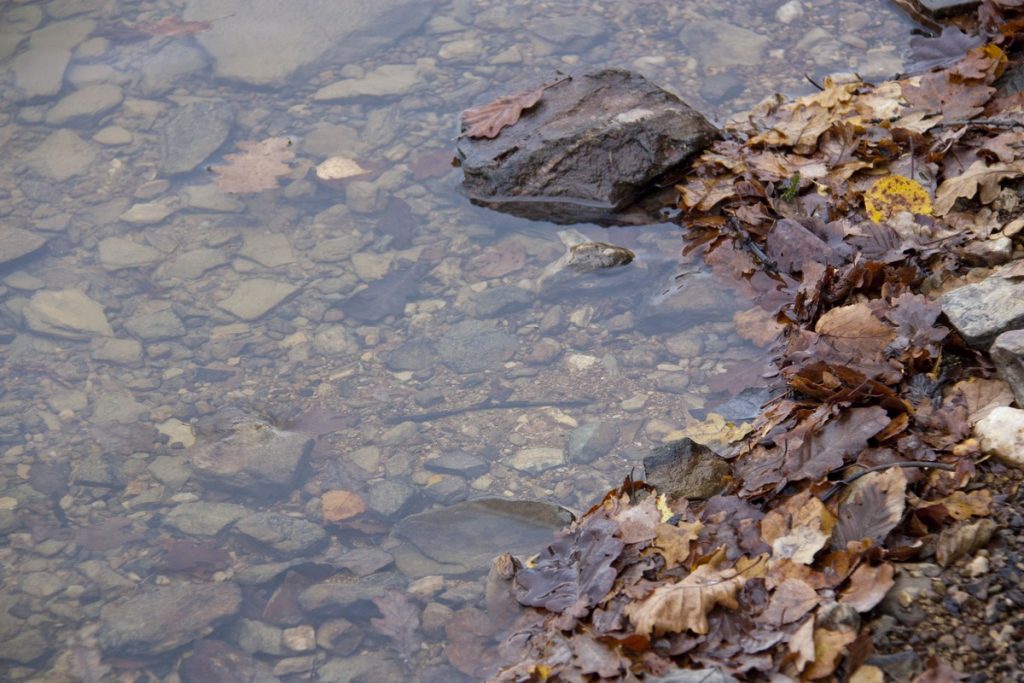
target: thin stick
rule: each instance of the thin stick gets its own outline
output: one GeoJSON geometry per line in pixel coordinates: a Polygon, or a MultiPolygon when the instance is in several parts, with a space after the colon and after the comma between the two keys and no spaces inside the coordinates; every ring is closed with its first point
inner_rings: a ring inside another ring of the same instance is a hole
{"type": "Polygon", "coordinates": [[[1009,128],[1024,127],[1024,121],[1020,121],[1009,119],[978,119],[974,120],[957,120],[945,121],[934,124],[934,126],[939,128],[965,126],[976,126],[1000,128],[1009,128]]]}
{"type": "Polygon", "coordinates": [[[956,467],[947,463],[920,461],[901,461],[899,462],[880,465],[867,468],[860,472],[847,478],[837,482],[822,496],[821,501],[826,501],[839,490],[842,486],[850,484],[872,472],[883,471],[894,467],[907,468],[923,468],[938,469],[946,471],[955,471],[956,467]]]}

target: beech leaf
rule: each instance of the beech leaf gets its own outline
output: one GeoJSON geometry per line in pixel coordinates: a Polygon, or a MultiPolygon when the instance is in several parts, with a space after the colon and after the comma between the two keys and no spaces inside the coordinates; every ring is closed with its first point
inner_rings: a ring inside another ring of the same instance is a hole
{"type": "Polygon", "coordinates": [[[811,564],[816,553],[828,543],[835,522],[834,518],[821,501],[808,491],[804,491],[787,500],[779,507],[767,513],[761,523],[762,536],[766,543],[771,545],[773,559],[790,559],[797,564],[811,564]]]}
{"type": "Polygon", "coordinates": [[[859,612],[867,612],[879,604],[895,583],[894,578],[894,568],[892,564],[887,563],[874,567],[866,563],[859,566],[850,579],[850,584],[838,601],[852,607],[859,612]]]}
{"type": "Polygon", "coordinates": [[[905,492],[907,481],[902,468],[893,466],[881,472],[871,472],[852,483],[847,493],[839,504],[837,512],[837,523],[832,539],[832,547],[837,550],[845,550],[849,542],[857,542],[867,539],[879,545],[902,518],[905,506],[905,492]]]}
{"type": "Polygon", "coordinates": [[[935,552],[937,564],[944,567],[953,563],[958,559],[974,552],[987,545],[998,527],[996,523],[990,519],[982,519],[972,523],[959,523],[954,527],[945,529],[940,533],[935,552]]]}

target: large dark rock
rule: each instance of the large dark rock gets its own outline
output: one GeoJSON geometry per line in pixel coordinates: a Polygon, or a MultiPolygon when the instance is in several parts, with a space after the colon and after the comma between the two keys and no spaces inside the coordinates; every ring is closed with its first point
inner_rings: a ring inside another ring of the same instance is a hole
{"type": "Polygon", "coordinates": [[[464,173],[463,186],[474,202],[519,216],[559,223],[592,222],[607,224],[630,222],[622,212],[659,178],[681,167],[687,160],[707,147],[718,135],[717,129],[684,102],[635,73],[618,69],[609,69],[570,77],[546,89],[538,104],[524,112],[517,123],[502,130],[495,139],[460,138],[458,149],[464,173]]]}
{"type": "Polygon", "coordinates": [[[643,460],[646,476],[646,481],[671,499],[706,499],[723,492],[731,472],[731,466],[712,450],[688,438],[684,438],[666,444],[656,449],[643,460]]]}
{"type": "Polygon", "coordinates": [[[1006,276],[1013,272],[1002,268],[980,282],[964,286],[946,293],[940,298],[943,312],[969,345],[987,349],[997,336],[1006,331],[1024,327],[1024,283],[1018,278],[1006,276]]]}

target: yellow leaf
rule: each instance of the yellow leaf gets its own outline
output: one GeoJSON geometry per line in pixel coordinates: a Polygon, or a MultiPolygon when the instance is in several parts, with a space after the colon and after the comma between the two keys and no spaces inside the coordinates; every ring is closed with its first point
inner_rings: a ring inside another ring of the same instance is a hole
{"type": "Polygon", "coordinates": [[[669,506],[668,506],[666,494],[661,494],[657,497],[656,504],[658,509],[661,514],[660,522],[664,523],[671,519],[675,514],[669,506]]]}
{"type": "Polygon", "coordinates": [[[932,213],[931,201],[928,191],[921,185],[912,179],[897,175],[889,175],[879,179],[864,195],[865,206],[870,219],[879,224],[896,213],[904,211],[909,211],[916,214],[927,215],[932,213]]]}
{"type": "Polygon", "coordinates": [[[862,665],[850,676],[849,683],[884,683],[885,680],[883,671],[877,667],[870,665],[862,665]]]}
{"type": "Polygon", "coordinates": [[[700,521],[690,523],[684,522],[677,526],[662,523],[657,529],[657,535],[653,543],[658,552],[664,557],[668,567],[678,566],[690,557],[691,550],[690,543],[697,539],[704,526],[700,521]]]}
{"type": "Polygon", "coordinates": [[[626,606],[626,613],[633,622],[639,634],[648,635],[653,631],[657,633],[679,633],[689,630],[702,635],[709,633],[708,615],[718,604],[734,610],[739,607],[735,596],[746,580],[733,568],[717,571],[709,563],[699,567],[678,583],[659,586],[646,599],[626,606]]]}

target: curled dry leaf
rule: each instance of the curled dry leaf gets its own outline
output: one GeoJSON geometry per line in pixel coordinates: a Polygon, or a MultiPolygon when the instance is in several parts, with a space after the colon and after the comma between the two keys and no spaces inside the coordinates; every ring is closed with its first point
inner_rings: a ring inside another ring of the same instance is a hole
{"type": "Polygon", "coordinates": [[[463,136],[474,138],[496,138],[504,128],[514,125],[520,118],[525,111],[535,106],[540,100],[548,86],[547,84],[536,89],[500,97],[493,101],[483,105],[464,110],[462,114],[463,136]]]}
{"type": "Polygon", "coordinates": [[[803,680],[815,680],[831,675],[835,670],[841,657],[845,654],[845,647],[857,639],[857,631],[836,631],[828,629],[820,628],[814,631],[815,659],[804,672],[803,680]]]}
{"type": "Polygon", "coordinates": [[[976,160],[961,175],[946,179],[937,189],[933,213],[940,216],[947,214],[958,198],[973,198],[977,193],[982,204],[989,204],[998,196],[1001,189],[1001,181],[1008,178],[1016,178],[1024,174],[1024,161],[988,165],[982,160],[976,160]]]}
{"type": "Polygon", "coordinates": [[[849,586],[843,593],[838,601],[852,607],[859,612],[867,612],[879,604],[895,583],[894,578],[894,568],[892,564],[887,563],[874,567],[866,563],[858,567],[851,577],[849,586]]]}
{"type": "Polygon", "coordinates": [[[231,193],[252,193],[279,187],[278,178],[290,172],[289,162],[296,156],[291,148],[292,144],[288,138],[280,137],[274,137],[259,141],[244,141],[237,144],[241,152],[225,156],[225,164],[211,166],[211,170],[216,174],[216,184],[221,190],[231,193]]]}
{"type": "Polygon", "coordinates": [[[739,606],[735,596],[746,580],[734,567],[716,571],[709,563],[700,566],[685,578],[677,583],[659,586],[644,600],[629,604],[625,611],[633,623],[638,634],[647,635],[654,633],[679,633],[690,631],[699,634],[707,634],[709,630],[707,616],[718,604],[734,610],[739,606]]]}
{"type": "Polygon", "coordinates": [[[974,552],[988,544],[998,527],[996,523],[990,519],[982,519],[970,524],[962,522],[953,527],[945,529],[940,533],[935,552],[937,563],[944,567],[953,563],[958,559],[974,552]]]}
{"type": "Polygon", "coordinates": [[[665,559],[667,567],[679,566],[688,559],[691,553],[691,543],[697,539],[704,525],[700,522],[682,522],[677,526],[663,523],[658,526],[654,543],[655,548],[665,559]]]}

